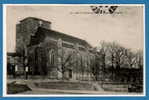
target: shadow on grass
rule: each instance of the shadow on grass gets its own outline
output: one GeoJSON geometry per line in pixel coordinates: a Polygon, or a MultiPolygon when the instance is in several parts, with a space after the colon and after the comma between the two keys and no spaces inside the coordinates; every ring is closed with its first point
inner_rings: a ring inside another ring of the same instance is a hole
{"type": "Polygon", "coordinates": [[[7,85],[7,94],[16,94],[21,92],[30,91],[32,90],[26,85],[24,84],[18,84],[10,83],[8,84],[7,85]]]}

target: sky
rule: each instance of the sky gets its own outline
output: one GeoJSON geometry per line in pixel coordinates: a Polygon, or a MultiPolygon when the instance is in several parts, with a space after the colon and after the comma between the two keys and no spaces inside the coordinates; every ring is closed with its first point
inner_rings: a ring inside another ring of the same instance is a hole
{"type": "MultiPolygon", "coordinates": [[[[84,5],[86,6],[80,5],[68,5],[70,6],[62,5],[7,5],[6,8],[6,42],[7,52],[13,52],[15,51],[16,39],[16,24],[21,20],[27,17],[35,17],[43,19],[51,22],[51,29],[80,38],[85,40],[93,46],[98,46],[100,42],[101,41],[112,42],[114,41],[118,43],[127,48],[129,48],[133,50],[137,50],[139,49],[143,50],[144,42],[144,38],[143,40],[144,35],[143,12],[143,6],[129,5],[119,5],[114,14],[95,14],[91,9],[90,5],[84,5]]],[[[96,5],[94,6],[98,6],[100,5],[96,5]]]]}

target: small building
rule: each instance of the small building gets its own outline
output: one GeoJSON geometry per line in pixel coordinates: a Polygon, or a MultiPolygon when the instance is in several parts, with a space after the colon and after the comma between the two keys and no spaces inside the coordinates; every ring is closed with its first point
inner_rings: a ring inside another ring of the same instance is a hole
{"type": "Polygon", "coordinates": [[[10,76],[8,75],[13,75],[14,73],[17,74],[23,74],[24,71],[23,68],[24,70],[23,66],[23,62],[21,58],[21,55],[18,54],[14,52],[7,52],[7,75],[10,76]]]}

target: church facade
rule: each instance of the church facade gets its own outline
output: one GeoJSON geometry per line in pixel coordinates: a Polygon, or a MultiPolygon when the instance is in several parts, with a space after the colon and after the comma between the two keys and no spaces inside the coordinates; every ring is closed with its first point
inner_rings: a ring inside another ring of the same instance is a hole
{"type": "Polygon", "coordinates": [[[92,46],[86,41],[82,39],[77,38],[51,29],[51,22],[36,18],[32,17],[29,17],[22,20],[17,24],[16,28],[16,51],[20,53],[22,53],[23,56],[27,58],[27,60],[25,60],[26,64],[23,64],[28,67],[28,73],[33,76],[38,75],[46,76],[47,78],[54,79],[59,79],[66,78],[64,79],[83,80],[89,80],[92,76],[91,68],[94,66],[95,57],[95,53],[93,50],[92,46]]]}

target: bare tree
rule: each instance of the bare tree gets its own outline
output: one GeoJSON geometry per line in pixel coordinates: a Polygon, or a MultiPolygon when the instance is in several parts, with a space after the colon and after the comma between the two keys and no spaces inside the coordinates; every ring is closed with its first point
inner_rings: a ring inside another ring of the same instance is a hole
{"type": "MultiPolygon", "coordinates": [[[[137,53],[134,52],[129,49],[126,48],[115,42],[108,42],[103,41],[99,43],[101,44],[100,45],[97,49],[96,47],[96,58],[92,68],[92,72],[94,75],[96,80],[98,80],[99,73],[101,70],[100,68],[102,68],[102,80],[103,79],[109,78],[113,80],[118,79],[117,81],[123,81],[125,79],[129,80],[129,78],[134,78],[134,75],[130,75],[132,71],[132,73],[136,73],[137,70],[133,68],[137,67],[141,69],[142,67],[143,69],[143,52],[139,51],[137,51],[137,53]],[[128,68],[130,68],[132,69],[128,71],[128,68]]],[[[141,76],[142,71],[141,73],[139,70],[140,76],[141,76]]]]}
{"type": "Polygon", "coordinates": [[[134,52],[129,49],[127,49],[126,56],[125,54],[127,63],[129,66],[129,68],[143,68],[143,51],[139,50],[136,52],[134,52]]]}
{"type": "Polygon", "coordinates": [[[114,51],[115,53],[114,52],[115,59],[116,69],[119,74],[119,71],[121,67],[121,66],[124,62],[125,58],[125,56],[127,49],[123,47],[118,44],[116,44],[115,47],[114,51]]]}
{"type": "Polygon", "coordinates": [[[110,63],[111,67],[112,71],[111,69],[112,73],[111,71],[112,74],[112,80],[113,80],[115,76],[114,77],[115,73],[115,67],[114,69],[115,65],[114,67],[115,63],[115,54],[116,44],[117,46],[116,42],[111,42],[113,43],[107,43],[108,47],[109,57],[109,61],[111,64],[110,63]]]}
{"type": "Polygon", "coordinates": [[[135,53],[134,53],[129,49],[127,49],[126,54],[126,63],[128,64],[129,68],[133,68],[133,66],[135,66],[136,61],[136,57],[135,53]]]}
{"type": "Polygon", "coordinates": [[[101,80],[105,79],[104,78],[104,75],[103,74],[105,70],[106,64],[106,56],[108,48],[107,47],[107,43],[105,41],[101,41],[98,47],[94,48],[95,54],[95,60],[92,65],[92,72],[95,78],[95,80],[99,80],[100,75],[102,75],[102,79],[101,80]]]}
{"type": "Polygon", "coordinates": [[[136,54],[136,64],[138,68],[143,69],[143,51],[142,50],[138,50],[136,54]]]}
{"type": "Polygon", "coordinates": [[[101,41],[100,44],[99,49],[98,47],[98,52],[99,52],[101,56],[101,61],[102,59],[101,63],[102,61],[102,67],[105,68],[106,66],[106,57],[108,49],[108,45],[105,41],[101,41]]]}
{"type": "Polygon", "coordinates": [[[76,62],[77,61],[73,59],[73,55],[75,55],[71,52],[72,53],[68,52],[65,52],[64,50],[62,51],[61,62],[62,67],[61,70],[63,79],[66,79],[65,72],[69,70],[67,69],[73,69],[71,68],[69,67],[75,66],[76,62]]]}
{"type": "Polygon", "coordinates": [[[98,51],[95,56],[95,59],[92,59],[91,62],[91,67],[92,73],[94,76],[94,78],[96,81],[100,79],[97,78],[99,78],[100,70],[101,72],[100,67],[102,67],[100,64],[101,57],[98,51]]]}

